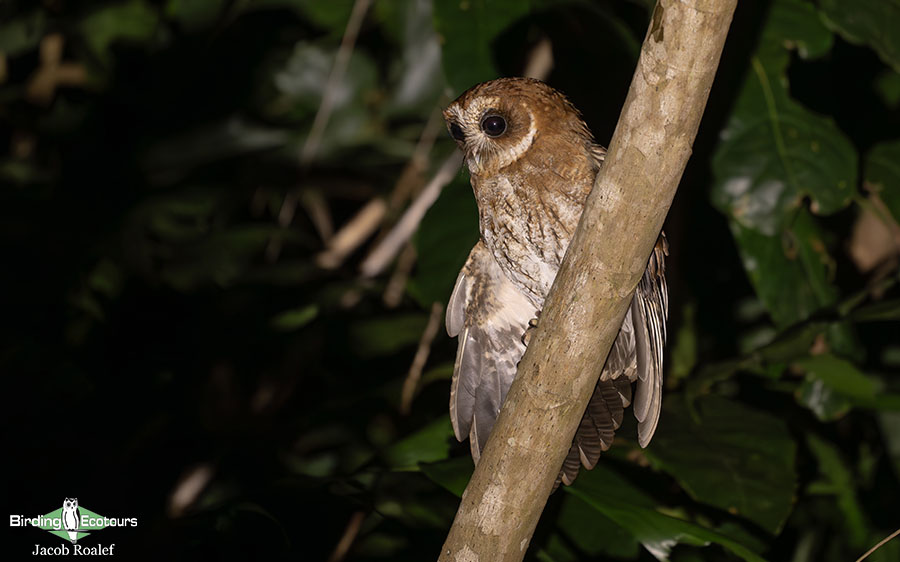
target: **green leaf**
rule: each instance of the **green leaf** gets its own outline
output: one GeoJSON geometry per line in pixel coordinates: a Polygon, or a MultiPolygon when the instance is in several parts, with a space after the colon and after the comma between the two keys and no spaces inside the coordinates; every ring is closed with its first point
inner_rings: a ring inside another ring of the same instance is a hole
{"type": "Polygon", "coordinates": [[[418,262],[416,272],[410,281],[409,290],[413,297],[425,308],[436,302],[447,302],[458,274],[472,248],[478,240],[478,212],[467,175],[462,174],[445,187],[441,195],[425,216],[413,240],[418,256],[418,262]]]}
{"type": "Polygon", "coordinates": [[[240,117],[232,117],[170,136],[148,147],[141,157],[141,165],[154,183],[165,184],[180,179],[185,172],[196,167],[237,155],[284,146],[290,141],[289,131],[266,126],[262,126],[240,117]]]}
{"type": "Polygon", "coordinates": [[[775,0],[769,13],[758,48],[767,57],[781,58],[786,50],[796,50],[799,56],[805,59],[817,58],[824,55],[831,49],[833,42],[833,35],[824,24],[812,4],[802,0],[775,0]]]}
{"type": "Polygon", "coordinates": [[[318,0],[282,0],[274,3],[293,4],[298,6],[302,12],[316,24],[331,31],[335,37],[341,37],[346,28],[355,0],[330,0],[326,2],[318,0]]]}
{"type": "Polygon", "coordinates": [[[769,235],[735,221],[731,221],[732,233],[738,245],[745,270],[758,295],[779,327],[783,328],[808,317],[819,308],[836,303],[838,294],[831,282],[832,261],[825,247],[821,230],[807,211],[800,209],[792,225],[776,235],[769,235]]]}
{"type": "Polygon", "coordinates": [[[329,32],[328,40],[333,43],[339,41],[345,31],[355,0],[253,0],[247,1],[234,2],[234,8],[246,13],[254,11],[278,9],[288,9],[309,20],[317,26],[329,32]]]}
{"type": "Polygon", "coordinates": [[[407,547],[409,541],[409,537],[394,536],[384,533],[370,533],[370,534],[360,537],[353,547],[354,555],[369,558],[396,559],[403,548],[407,547]]]}
{"type": "Polygon", "coordinates": [[[887,455],[891,460],[896,473],[900,473],[900,412],[883,412],[878,415],[879,426],[884,437],[884,443],[887,455]]]}
{"type": "Polygon", "coordinates": [[[478,83],[499,77],[494,63],[491,45],[495,37],[512,23],[529,12],[529,0],[448,0],[435,2],[434,7],[434,25],[441,37],[444,73],[452,89],[455,96],[478,83]]]}
{"type": "Polygon", "coordinates": [[[427,317],[420,313],[409,313],[393,316],[370,319],[359,322],[352,326],[350,336],[356,353],[362,357],[370,357],[391,354],[405,347],[413,345],[418,342],[427,322],[427,317]]]}
{"type": "Polygon", "coordinates": [[[868,45],[876,51],[885,63],[900,71],[900,36],[897,32],[897,27],[900,22],[900,3],[896,0],[820,0],[819,6],[825,16],[826,23],[841,34],[849,42],[868,45]]]}
{"type": "Polygon", "coordinates": [[[844,464],[836,447],[813,435],[809,435],[806,440],[810,450],[818,460],[820,473],[827,479],[825,485],[815,485],[815,491],[829,493],[836,496],[838,506],[842,513],[853,544],[859,547],[864,545],[868,532],[864,513],[855,493],[855,477],[844,464]]]}
{"type": "Polygon", "coordinates": [[[694,403],[700,415],[700,423],[694,422],[682,400],[668,400],[664,406],[663,419],[650,447],[644,452],[652,464],[672,475],[692,498],[749,519],[775,535],[780,530],[792,509],[796,478],[794,469],[795,445],[784,423],[773,416],[715,396],[707,396],[694,403]]]}
{"type": "MultiPolygon", "coordinates": [[[[832,322],[826,330],[825,334],[828,347],[835,354],[857,363],[862,363],[865,358],[865,350],[862,345],[855,326],[849,321],[832,322]]],[[[851,314],[848,320],[854,320],[853,315],[851,314]]],[[[862,311],[858,309],[853,312],[862,311]]]]}
{"type": "Polygon", "coordinates": [[[864,178],[868,187],[880,197],[892,214],[894,221],[900,222],[900,139],[875,145],[867,154],[865,163],[864,178]]]}
{"type": "Polygon", "coordinates": [[[419,463],[428,463],[446,459],[449,452],[450,442],[453,432],[449,417],[445,415],[391,446],[383,452],[383,456],[388,464],[393,468],[402,470],[417,469],[419,463]]]}
{"type": "Polygon", "coordinates": [[[318,315],[319,310],[317,304],[311,304],[306,306],[283,311],[273,318],[270,322],[274,329],[281,331],[292,331],[297,330],[305,326],[315,319],[318,315]]]}
{"type": "Polygon", "coordinates": [[[87,283],[91,289],[109,298],[115,298],[120,294],[123,284],[123,272],[119,265],[108,259],[102,259],[95,267],[90,274],[87,283]]]}
{"type": "Polygon", "coordinates": [[[447,362],[438,365],[424,372],[421,381],[421,388],[433,382],[445,380],[450,382],[454,370],[454,366],[452,362],[447,362]]]}
{"type": "Polygon", "coordinates": [[[186,291],[211,282],[225,287],[242,278],[273,237],[277,235],[293,246],[306,236],[299,230],[282,228],[265,223],[234,224],[230,226],[222,190],[210,188],[191,188],[149,198],[138,205],[130,216],[130,241],[129,258],[148,273],[178,290],[186,291]]]}
{"type": "MultiPolygon", "coordinates": [[[[275,87],[286,99],[280,103],[291,102],[315,110],[321,101],[336,54],[336,50],[328,50],[317,44],[301,41],[296,43],[283,68],[276,73],[273,78],[275,87]]],[[[333,111],[338,111],[358,101],[366,90],[374,86],[377,80],[377,73],[374,65],[364,53],[356,53],[349,59],[347,71],[333,94],[332,105],[333,111]]]]}
{"type": "Polygon", "coordinates": [[[849,317],[856,322],[888,322],[900,319],[900,299],[892,299],[892,300],[874,303],[853,311],[849,317]]]}
{"type": "MultiPolygon", "coordinates": [[[[405,35],[409,33],[408,25],[418,11],[431,13],[431,2],[418,2],[414,0],[397,0],[389,2],[374,2],[372,6],[372,16],[378,23],[380,27],[388,36],[391,40],[399,43],[403,41],[405,35]]],[[[430,18],[426,26],[428,30],[433,31],[430,18]]],[[[423,23],[417,21],[414,23],[423,23]]]]}
{"type": "Polygon", "coordinates": [[[226,0],[168,0],[165,5],[165,15],[176,21],[189,31],[194,31],[214,23],[223,13],[227,5],[226,0]]]}
{"type": "Polygon", "coordinates": [[[179,260],[167,264],[160,273],[161,279],[179,290],[187,290],[211,282],[221,287],[226,287],[237,281],[250,265],[253,259],[261,254],[265,246],[278,229],[264,225],[246,225],[233,227],[227,231],[215,233],[202,241],[185,249],[179,260]]]}
{"type": "Polygon", "coordinates": [[[834,303],[838,295],[833,285],[834,260],[829,256],[819,227],[809,214],[828,215],[846,207],[856,194],[857,156],[854,147],[830,119],[816,115],[790,98],[787,71],[791,50],[795,50],[803,57],[821,56],[830,50],[832,35],[822,22],[812,4],[795,0],[777,0],[772,7],[756,52],[753,56],[732,115],[723,131],[712,161],[714,180],[711,196],[713,203],[729,217],[750,280],[778,327],[782,328],[806,318],[815,310],[834,303]]]}
{"type": "Polygon", "coordinates": [[[601,514],[628,531],[650,552],[659,560],[666,560],[673,546],[678,543],[696,546],[705,546],[711,543],[716,543],[745,560],[753,562],[762,562],[763,559],[739,542],[699,525],[658,512],[646,496],[601,463],[591,471],[582,473],[573,486],[565,487],[565,492],[574,495],[601,514]]]}
{"type": "MultiPolygon", "coordinates": [[[[883,391],[883,384],[876,379],[865,374],[850,362],[829,354],[823,354],[795,361],[797,365],[803,368],[807,373],[807,382],[819,381],[839,397],[853,405],[873,409],[900,410],[900,395],[883,391]]],[[[838,401],[823,406],[840,408],[842,404],[838,401]]],[[[813,390],[820,390],[814,387],[813,390]]]]}
{"type": "Polygon", "coordinates": [[[0,26],[0,52],[8,56],[14,56],[36,47],[39,42],[44,35],[46,27],[46,16],[42,10],[35,10],[29,14],[11,20],[0,26]]]}
{"type": "Polygon", "coordinates": [[[802,405],[810,409],[821,422],[833,421],[842,417],[851,409],[851,404],[846,398],[829,386],[821,379],[813,377],[808,377],[796,392],[796,400],[802,405]]]}
{"type": "Polygon", "coordinates": [[[796,363],[805,370],[810,377],[823,381],[829,387],[849,398],[854,398],[864,400],[869,400],[874,398],[879,386],[875,381],[856,368],[852,363],[829,354],[822,354],[800,360],[796,363]]]}
{"type": "Polygon", "coordinates": [[[751,531],[749,526],[743,524],[735,519],[728,519],[720,522],[717,526],[710,527],[717,532],[733,539],[757,553],[763,553],[769,548],[768,541],[764,540],[763,534],[756,531],[751,531]]]}
{"type": "Polygon", "coordinates": [[[696,304],[690,301],[682,307],[681,324],[675,332],[674,343],[671,347],[671,360],[667,375],[669,381],[676,381],[689,375],[695,368],[697,361],[698,342],[697,337],[696,304]]]}
{"type": "Polygon", "coordinates": [[[392,84],[388,88],[391,97],[385,112],[390,116],[415,115],[425,118],[433,111],[445,86],[441,66],[441,46],[433,24],[434,19],[432,2],[423,2],[416,0],[396,0],[388,2],[374,2],[373,14],[385,31],[390,34],[392,39],[401,45],[402,53],[391,61],[390,75],[392,84]]]}
{"type": "Polygon", "coordinates": [[[142,0],[131,0],[121,3],[108,4],[85,17],[81,22],[80,27],[85,40],[98,58],[105,63],[109,63],[111,56],[108,50],[112,44],[118,41],[144,42],[152,38],[156,32],[159,18],[155,9],[149,4],[142,0]]]}
{"type": "Polygon", "coordinates": [[[714,155],[712,165],[714,180],[712,199],[717,207],[743,226],[772,237],[779,232],[801,207],[804,197],[811,199],[811,210],[817,214],[831,214],[846,206],[854,195],[857,170],[857,155],[851,143],[830,119],[815,115],[790,98],[786,74],[790,49],[797,49],[802,55],[817,56],[827,51],[831,34],[825,29],[811,5],[794,0],[779,0],[773,5],[759,48],[753,57],[732,115],[721,134],[722,140],[714,155]]]}
{"type": "Polygon", "coordinates": [[[541,548],[535,552],[535,558],[542,562],[577,562],[579,559],[578,555],[573,551],[564,539],[559,533],[552,533],[543,548],[541,548]]]}
{"type": "Polygon", "coordinates": [[[876,92],[887,107],[895,109],[900,105],[900,73],[886,69],[873,81],[873,86],[876,92]]]}
{"type": "Polygon", "coordinates": [[[420,470],[433,481],[446,489],[458,497],[461,497],[474,471],[474,465],[472,459],[467,455],[440,462],[432,463],[423,463],[419,464],[420,470]]]}
{"type": "MultiPolygon", "coordinates": [[[[262,110],[269,119],[281,121],[285,124],[300,124],[311,127],[314,116],[320,106],[328,78],[334,65],[337,48],[329,49],[318,43],[298,41],[281,69],[273,73],[272,78],[260,87],[259,99],[263,106],[262,110]]],[[[385,139],[380,129],[383,125],[375,120],[375,116],[371,110],[371,100],[378,90],[378,72],[375,62],[364,50],[355,50],[350,57],[347,70],[330,96],[332,112],[322,136],[317,154],[319,158],[327,158],[335,153],[377,138],[380,142],[375,145],[384,150],[385,139]]],[[[298,138],[299,143],[305,142],[305,134],[298,138]]]]}
{"type": "Polygon", "coordinates": [[[639,555],[640,544],[629,531],[596,510],[581,499],[576,496],[568,495],[563,501],[559,514],[556,521],[559,532],[569,538],[578,549],[593,556],[604,555],[619,558],[635,558],[639,555]]]}

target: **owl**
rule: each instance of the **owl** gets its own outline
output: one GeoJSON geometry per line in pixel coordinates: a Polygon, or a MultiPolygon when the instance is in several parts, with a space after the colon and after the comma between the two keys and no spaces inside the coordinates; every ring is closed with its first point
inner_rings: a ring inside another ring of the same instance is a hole
{"type": "Polygon", "coordinates": [[[71,542],[73,543],[77,542],[80,517],[80,513],[78,507],[78,502],[77,498],[65,498],[62,513],[63,525],[66,530],[71,542]]]}
{"type": "MultiPolygon", "coordinates": [[[[577,109],[558,91],[538,80],[506,77],[476,85],[450,104],[443,113],[449,132],[464,154],[478,208],[480,236],[456,280],[447,308],[446,327],[450,336],[459,338],[450,396],[450,417],[458,441],[469,437],[473,459],[477,463],[526,348],[530,328],[535,325],[607,152],[596,143],[577,109]]],[[[661,232],[612,348],[593,393],[556,482],[573,483],[581,465],[592,469],[603,451],[608,450],[623,419],[624,409],[633,403],[640,446],[646,446],[654,434],[660,415],[668,302],[664,259],[668,252],[665,235],[661,232]]]]}

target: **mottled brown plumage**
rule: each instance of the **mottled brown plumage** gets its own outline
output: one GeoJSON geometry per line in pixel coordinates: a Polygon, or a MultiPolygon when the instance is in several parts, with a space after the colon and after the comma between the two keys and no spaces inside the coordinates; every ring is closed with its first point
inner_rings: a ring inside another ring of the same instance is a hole
{"type": "MultiPolygon", "coordinates": [[[[521,78],[506,78],[480,84],[465,92],[443,112],[449,130],[464,153],[479,211],[481,240],[474,247],[457,280],[447,308],[447,333],[460,338],[451,390],[451,419],[458,440],[470,438],[473,458],[477,462],[525,350],[523,338],[531,320],[538,315],[559,268],[606,152],[595,141],[576,108],[559,92],[539,81],[521,78]]],[[[632,399],[632,382],[637,382],[634,398],[640,445],[646,446],[657,426],[661,404],[662,362],[667,306],[664,261],[668,246],[662,233],[614,344],[560,474],[560,481],[570,485],[582,464],[592,469],[602,452],[608,449],[632,399]]]]}

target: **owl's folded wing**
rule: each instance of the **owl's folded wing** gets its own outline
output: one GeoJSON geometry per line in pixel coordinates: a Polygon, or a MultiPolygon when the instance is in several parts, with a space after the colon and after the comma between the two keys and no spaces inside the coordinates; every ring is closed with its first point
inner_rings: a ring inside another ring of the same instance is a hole
{"type": "Polygon", "coordinates": [[[666,337],[666,323],[668,304],[664,259],[669,250],[665,234],[661,233],[606,362],[602,373],[577,431],[571,448],[564,462],[560,480],[567,485],[573,483],[581,465],[589,469],[595,465],[601,453],[610,447],[616,431],[622,422],[625,408],[632,403],[631,383],[637,382],[634,398],[634,414],[638,421],[638,441],[643,448],[647,445],[655,432],[661,410],[663,371],[663,349],[666,337]]]}
{"type": "Polygon", "coordinates": [[[450,337],[459,336],[457,353],[451,385],[450,406],[451,421],[457,439],[463,441],[468,434],[473,458],[478,460],[516,373],[517,365],[526,348],[521,340],[530,320],[536,316],[536,308],[507,278],[483,243],[479,241],[472,250],[458,277],[447,308],[446,325],[450,337]]]}
{"type": "MultiPolygon", "coordinates": [[[[661,407],[663,372],[663,350],[666,338],[666,324],[668,309],[668,295],[665,274],[665,258],[668,254],[668,244],[665,233],[661,232],[636,291],[618,336],[612,348],[585,417],[589,418],[593,410],[599,419],[604,413],[603,396],[607,396],[608,408],[617,429],[621,421],[621,410],[611,402],[612,391],[603,381],[613,381],[626,408],[631,401],[631,391],[629,382],[637,381],[634,403],[634,413],[639,423],[638,430],[639,445],[647,447],[657,427],[661,407]]],[[[592,158],[598,168],[602,167],[607,151],[599,145],[591,145],[592,158]]],[[[612,435],[599,424],[597,435],[612,435]]],[[[580,428],[575,440],[586,432],[586,428],[580,428]]],[[[582,459],[586,467],[590,468],[594,465],[582,459]]],[[[588,455],[588,460],[596,461],[595,455],[588,455]]],[[[603,451],[610,446],[604,439],[603,451]]],[[[582,426],[588,425],[583,421],[582,426]]]]}
{"type": "Polygon", "coordinates": [[[634,414],[638,421],[638,440],[641,447],[647,447],[656,429],[660,414],[662,397],[663,367],[663,350],[666,338],[666,323],[668,311],[668,295],[665,274],[665,257],[668,253],[668,244],[664,233],[661,233],[650,259],[646,270],[636,290],[631,308],[635,337],[635,348],[637,375],[637,383],[634,404],[634,414]]]}

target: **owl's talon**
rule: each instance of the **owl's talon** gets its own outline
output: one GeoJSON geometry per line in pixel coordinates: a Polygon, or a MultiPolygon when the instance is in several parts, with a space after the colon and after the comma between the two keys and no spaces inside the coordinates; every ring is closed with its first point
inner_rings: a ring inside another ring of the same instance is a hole
{"type": "Polygon", "coordinates": [[[540,314],[540,310],[536,312],[536,317],[529,320],[528,325],[525,332],[521,338],[522,343],[527,347],[530,341],[532,333],[537,327],[540,314]]]}

